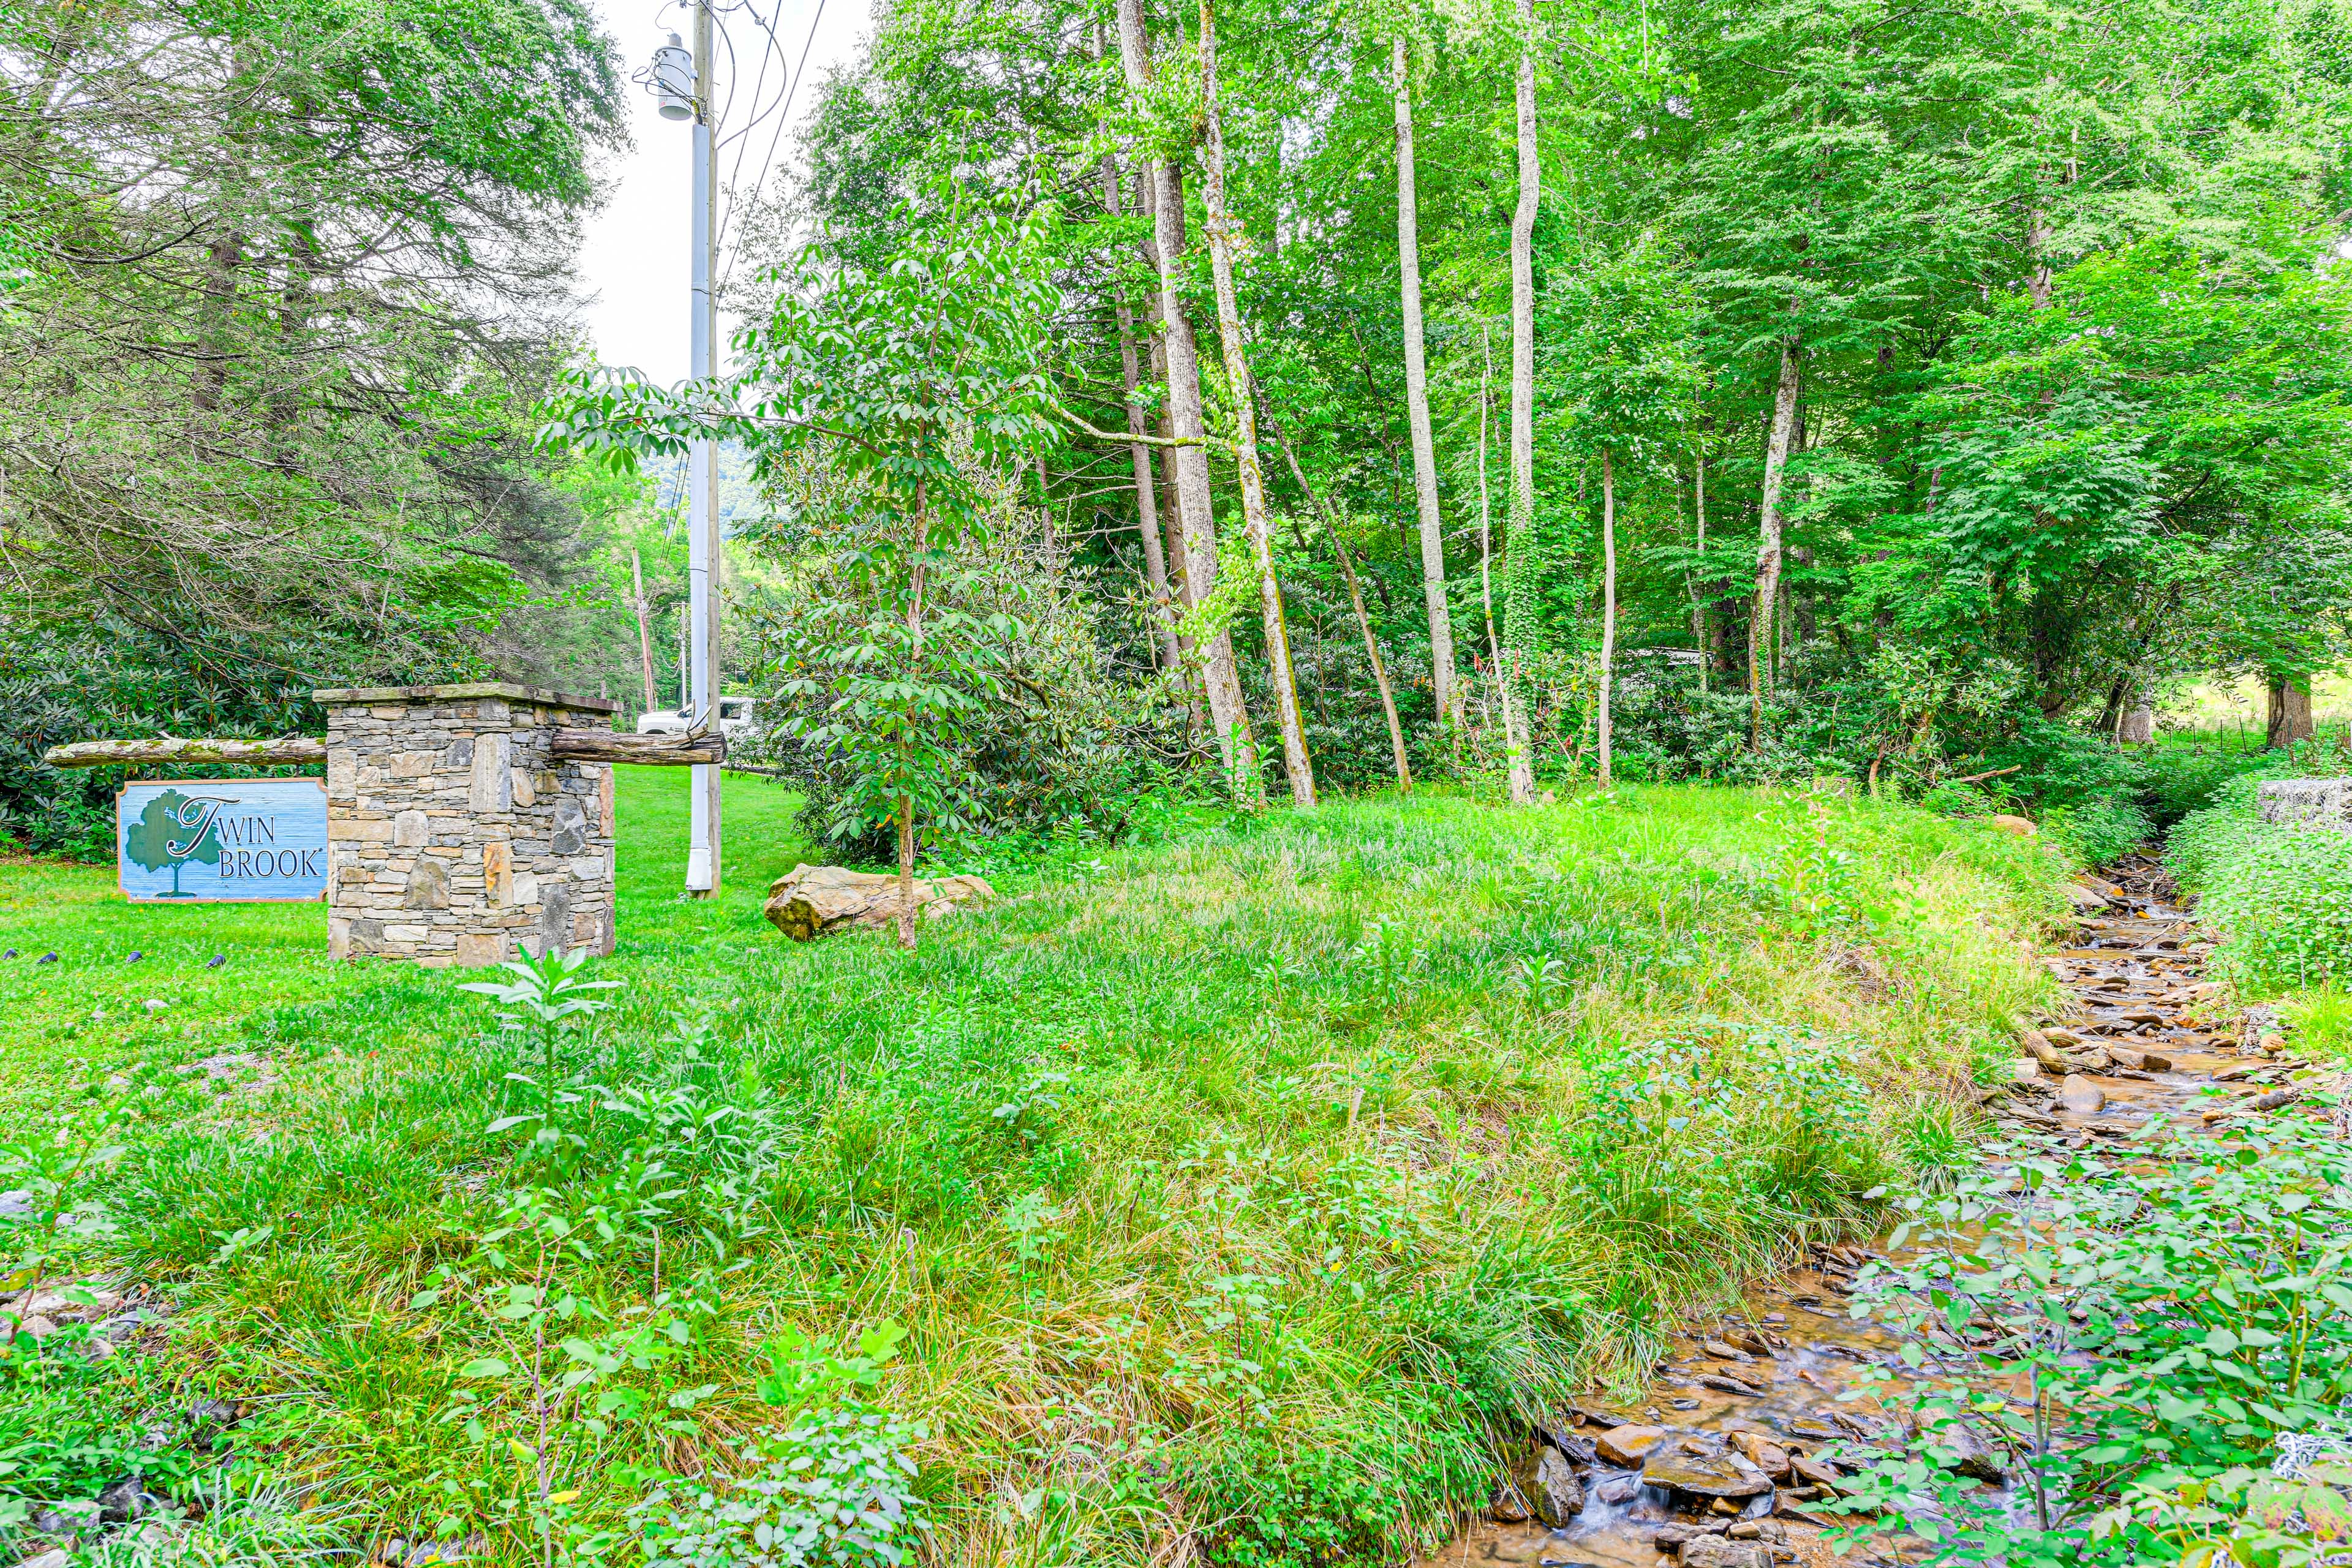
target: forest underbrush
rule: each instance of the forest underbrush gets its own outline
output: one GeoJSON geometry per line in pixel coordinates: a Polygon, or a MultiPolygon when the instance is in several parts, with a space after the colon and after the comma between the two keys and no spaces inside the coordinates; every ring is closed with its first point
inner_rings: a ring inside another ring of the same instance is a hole
{"type": "Polygon", "coordinates": [[[0,1220],[17,1268],[125,1295],[61,1317],[151,1316],[106,1360],[77,1325],[1,1359],[0,1440],[1,1546],[137,1467],[159,1495],[193,1490],[224,1456],[326,1508],[360,1543],[450,1542],[502,1563],[655,1553],[747,1562],[1160,1563],[1187,1532],[1209,1562],[1266,1567],[1397,1560],[1490,1496],[1497,1442],[1567,1399],[1635,1383],[1679,1318],[1801,1250],[1872,1225],[1875,1188],[1954,1169],[1975,1123],[1975,1082],[2007,1073],[2015,1029],[2051,997],[2034,952],[2068,867],[2038,842],[1843,794],[1645,785],[1517,813],[1435,793],[1329,803],[1316,812],[1177,817],[1156,843],[1069,852],[1003,884],[992,911],[932,922],[911,955],[863,935],[795,947],[758,921],[756,884],[791,860],[782,792],[729,804],[730,831],[771,833],[719,905],[679,902],[657,778],[624,778],[620,952],[477,997],[457,974],[325,963],[293,923],[215,973],[159,910],[62,900],[64,880],[103,873],[16,866],[0,936],[29,955],[152,921],[141,966],[90,943],[3,1003],[16,1042],[0,1096],[21,1212],[0,1220]]]}

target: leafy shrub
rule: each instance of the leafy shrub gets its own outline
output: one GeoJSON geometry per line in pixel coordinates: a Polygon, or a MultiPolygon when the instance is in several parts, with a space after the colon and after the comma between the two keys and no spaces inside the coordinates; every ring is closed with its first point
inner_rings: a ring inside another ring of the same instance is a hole
{"type": "Polygon", "coordinates": [[[2337,1241],[2352,1214],[2352,1152],[2322,1123],[2289,1118],[2221,1137],[2176,1136],[2163,1162],[2073,1156],[2021,1144],[2016,1163],[1963,1178],[1942,1198],[1913,1198],[1892,1242],[1900,1261],[1869,1266],[1860,1308],[1907,1331],[1904,1358],[1923,1378],[1873,1370],[1882,1399],[1906,1411],[1918,1432],[1871,1451],[1843,1510],[1884,1517],[1866,1531],[1907,1529],[1905,1520],[1936,1517],[1928,1562],[2005,1561],[2016,1568],[2183,1561],[2152,1536],[2145,1514],[2116,1500],[2135,1486],[2158,1493],[2266,1462],[2278,1436],[2333,1426],[2352,1379],[2352,1263],[2337,1241]],[[1978,1487],[1988,1456],[2012,1481],[2007,1492],[1978,1487]],[[2012,1402],[2010,1390],[2031,1387],[2034,1399],[2012,1402]]]}
{"type": "MultiPolygon", "coordinates": [[[[1127,804],[1167,774],[1160,752],[1181,753],[1183,710],[1154,703],[1160,688],[1123,683],[1099,643],[1099,596],[1079,582],[1066,546],[1039,513],[1021,506],[1006,480],[982,479],[992,506],[990,531],[967,537],[937,566],[929,596],[940,616],[1021,627],[991,654],[994,696],[973,695],[949,741],[960,820],[919,823],[925,844],[936,846],[942,830],[966,837],[1020,834],[1048,835],[1072,819],[1113,832],[1124,823],[1127,804]]],[[[804,790],[802,827],[814,841],[839,843],[851,861],[888,862],[895,857],[894,828],[866,817],[856,801],[856,765],[840,747],[807,742],[833,721],[840,621],[859,621],[879,605],[878,589],[862,565],[877,544],[845,525],[821,530],[793,521],[747,536],[751,546],[791,573],[790,592],[751,597],[736,610],[752,683],[773,719],[740,754],[778,766],[804,790]]],[[[835,481],[814,463],[786,471],[774,481],[785,490],[820,489],[835,481]]]]}
{"type": "Polygon", "coordinates": [[[670,1479],[631,1510],[650,1563],[696,1568],[857,1568],[906,1562],[929,1528],[923,1501],[912,1488],[918,1470],[910,1452],[929,1433],[871,1404],[869,1396],[904,1331],[892,1322],[866,1330],[855,1348],[790,1333],[771,1346],[771,1371],[758,1384],[762,1403],[794,1415],[787,1426],[761,1427],[738,1447],[732,1474],[714,1466],[698,1486],[670,1479]]]}
{"type": "Polygon", "coordinates": [[[2214,805],[2187,816],[2168,837],[2168,858],[2183,887],[2198,895],[2200,917],[2225,938],[2217,957],[2217,972],[2251,990],[2264,994],[2313,987],[2352,976],[2352,835],[2264,824],[2255,811],[2256,779],[2242,776],[2221,787],[2214,805]]]}
{"type": "Polygon", "coordinates": [[[2103,865],[2152,840],[2157,827],[2147,812],[2130,798],[2118,795],[2091,796],[2074,804],[2051,805],[2042,811],[2039,824],[2044,835],[2085,865],[2103,865]]]}
{"type": "Polygon", "coordinates": [[[1972,784],[1948,783],[1936,785],[1922,794],[1917,802],[1921,807],[1943,816],[1964,819],[1988,816],[1999,811],[2001,804],[1983,790],[1972,784]]]}
{"type": "Polygon", "coordinates": [[[2158,829],[2168,829],[2188,815],[2213,804],[2218,793],[2233,780],[2247,773],[2264,772],[2277,761],[2272,753],[2212,743],[2193,737],[2168,738],[2138,752],[2141,773],[2138,800],[2158,829]]]}
{"type": "Polygon", "coordinates": [[[911,1489],[917,1469],[908,1451],[927,1436],[924,1428],[874,1411],[834,1410],[804,1415],[786,1428],[757,1431],[738,1451],[743,1468],[677,1496],[658,1489],[639,1506],[649,1563],[699,1568],[855,1568],[907,1562],[929,1525],[922,1500],[911,1489]]]}
{"type": "Polygon", "coordinates": [[[170,1406],[169,1380],[163,1369],[143,1357],[89,1358],[62,1336],[51,1348],[0,1346],[0,1548],[45,1504],[81,1502],[94,1506],[100,1490],[127,1475],[138,1475],[149,1490],[164,1495],[181,1490],[194,1475],[196,1455],[170,1439],[152,1444],[142,1427],[155,1417],[139,1414],[170,1406]]]}
{"type": "Polygon", "coordinates": [[[1453,1508],[1485,1500],[1493,1472],[1481,1445],[1459,1426],[1405,1421],[1383,1404],[1369,1398],[1337,1429],[1298,1434],[1255,1432],[1179,1468],[1201,1516],[1223,1521],[1212,1531],[1205,1558],[1216,1568],[1318,1568],[1339,1563],[1392,1561],[1410,1556],[1453,1508]]]}
{"type": "MultiPolygon", "coordinates": [[[[114,796],[131,769],[58,770],[40,760],[47,746],[96,738],[137,738],[161,735],[263,736],[310,732],[320,725],[309,680],[278,668],[284,651],[231,644],[226,658],[207,658],[188,647],[121,622],[59,626],[0,616],[0,697],[10,721],[0,728],[0,839],[39,853],[94,860],[111,858],[114,796]]],[[[251,776],[252,769],[213,769],[206,773],[251,776]]]]}

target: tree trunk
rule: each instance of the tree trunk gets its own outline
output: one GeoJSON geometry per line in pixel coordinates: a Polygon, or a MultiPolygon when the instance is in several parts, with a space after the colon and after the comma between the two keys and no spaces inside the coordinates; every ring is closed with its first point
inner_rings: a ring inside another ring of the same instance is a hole
{"type": "MultiPolygon", "coordinates": [[[[1174,638],[1188,717],[1187,750],[1207,726],[1205,686],[1192,637],[1184,629],[1183,613],[1193,606],[1181,529],[1182,509],[1180,500],[1176,447],[1158,447],[1159,513],[1163,537],[1163,558],[1169,572],[1174,638]]],[[[1170,386],[1164,325],[1157,289],[1146,304],[1151,381],[1164,390],[1170,386]]],[[[1156,223],[1157,205],[1147,164],[1139,177],[1139,206],[1156,223]]],[[[1173,439],[1174,430],[1167,396],[1163,395],[1154,432],[1163,439],[1173,439]]],[[[1155,279],[1159,273],[1157,240],[1148,236],[1142,245],[1155,279]]]]}
{"type": "MultiPolygon", "coordinates": [[[[1516,565],[1522,564],[1533,542],[1534,289],[1532,269],[1532,235],[1539,206],[1539,171],[1535,100],[1534,0],[1517,0],[1517,16],[1522,36],[1516,89],[1517,146],[1518,186],[1510,239],[1511,325],[1510,495],[1506,542],[1516,565]]],[[[1525,725],[1515,719],[1520,705],[1515,698],[1506,703],[1507,731],[1509,735],[1509,792],[1513,805],[1533,805],[1535,793],[1531,754],[1525,725]]],[[[1508,687],[1517,672],[1498,668],[1497,677],[1508,687]]]]}
{"type": "Polygon", "coordinates": [[[1256,442],[1255,396],[1239,315],[1234,265],[1237,221],[1227,208],[1223,145],[1218,89],[1215,23],[1212,0],[1201,0],[1199,47],[1207,136],[1202,150],[1206,176],[1205,226],[1218,309],[1220,341],[1229,381],[1236,426],[1235,453],[1246,532],[1256,569],[1269,682],[1273,689],[1284,751],[1285,770],[1294,805],[1308,808],[1316,805],[1316,793],[1298,702],[1281,592],[1273,557],[1263,469],[1256,442]]]}
{"type": "Polygon", "coordinates": [[[1694,491],[1696,531],[1695,551],[1699,562],[1691,587],[1694,646],[1699,656],[1699,689],[1703,694],[1708,688],[1709,668],[1712,658],[1704,588],[1706,582],[1706,530],[1705,459],[1703,454],[1694,460],[1694,491]]]}
{"type": "Polygon", "coordinates": [[[2029,213],[2026,246],[2030,266],[2028,287],[2033,309],[2037,310],[2047,309],[2053,300],[2053,274],[2047,254],[2053,235],[2047,214],[2038,205],[2029,213]]]}
{"type": "Polygon", "coordinates": [[[1324,519],[1336,557],[1340,566],[1380,696],[1391,742],[1393,763],[1401,788],[1410,791],[1412,784],[1406,745],[1391,684],[1351,559],[1339,531],[1339,521],[1308,483],[1293,448],[1276,426],[1268,426],[1302,493],[1324,519]]]}
{"type": "Polygon", "coordinates": [[[1763,696],[1777,652],[1774,637],[1783,552],[1779,503],[1783,474],[1794,426],[1801,379],[1801,350],[1793,339],[1783,341],[1773,417],[1766,450],[1759,510],[1759,535],[1753,607],[1748,636],[1748,671],[1751,698],[1751,749],[1760,751],[1763,696]]]}
{"type": "Polygon", "coordinates": [[[632,547],[632,565],[635,611],[640,634],[644,697],[643,711],[651,712],[656,706],[653,661],[650,649],[649,615],[644,589],[639,552],[632,547]]]}
{"type": "MultiPolygon", "coordinates": [[[[1175,437],[1198,442],[1205,433],[1195,339],[1181,294],[1183,203],[1181,172],[1169,161],[1154,159],[1147,166],[1152,184],[1155,258],[1160,278],[1160,303],[1168,370],[1170,424],[1175,437]]],[[[1259,798],[1263,790],[1256,751],[1238,678],[1229,633],[1221,629],[1205,642],[1202,668],[1211,727],[1238,797],[1246,802],[1259,798]]],[[[1186,586],[1195,605],[1207,601],[1214,591],[1217,552],[1206,447],[1195,445],[1175,449],[1186,586]]],[[[1118,0],[1120,49],[1126,79],[1130,90],[1141,94],[1150,84],[1153,72],[1139,0],[1118,0]]]]}
{"type": "Polygon", "coordinates": [[[1602,530],[1604,596],[1598,710],[1599,784],[1605,790],[1613,784],[1612,713],[1613,664],[1617,627],[1617,560],[1614,530],[1612,453],[1605,446],[1602,450],[1603,526],[1602,530]]]}
{"type": "MultiPolygon", "coordinates": [[[[1162,549],[1150,446],[1138,439],[1129,446],[1139,515],[1138,529],[1143,554],[1150,603],[1149,619],[1157,666],[1164,671],[1176,668],[1179,655],[1174,630],[1174,606],[1171,601],[1167,564],[1162,549]]],[[[1129,434],[1140,437],[1146,429],[1146,418],[1136,395],[1139,383],[1139,361],[1133,336],[1133,317],[1123,294],[1115,300],[1115,315],[1123,378],[1124,411],[1129,434]]],[[[1119,215],[1122,206],[1115,162],[1106,156],[1102,168],[1106,210],[1112,217],[1119,215]]]]}
{"type": "Polygon", "coordinates": [[[1480,384],[1477,473],[1480,506],[1479,530],[1481,592],[1491,674],[1503,714],[1507,751],[1511,759],[1514,801],[1521,805],[1533,802],[1531,769],[1528,764],[1525,727],[1518,716],[1517,700],[1506,669],[1494,616],[1491,577],[1491,508],[1487,472],[1489,442],[1488,426],[1491,404],[1491,341],[1482,327],[1482,370],[1480,384]],[[1527,802],[1517,802],[1519,770],[1527,766],[1529,775],[1527,802]]]}
{"type": "Polygon", "coordinates": [[[1417,228],[1416,171],[1406,43],[1401,36],[1393,43],[1392,60],[1397,151],[1398,232],[1403,348],[1409,421],[1412,450],[1425,606],[1430,632],[1433,697],[1442,728],[1450,721],[1454,676],[1453,637],[1444,579],[1443,527],[1428,395],[1417,228]]]}
{"type": "MultiPolygon", "coordinates": [[[[1786,591],[1794,634],[1794,645],[1801,654],[1818,636],[1814,602],[1811,594],[1803,592],[1792,583],[1786,591]]],[[[1814,552],[1808,546],[1794,546],[1787,551],[1788,557],[1797,566],[1809,572],[1815,564],[1814,552]]]]}
{"type": "Polygon", "coordinates": [[[2308,676],[2272,674],[2267,677],[2269,702],[2266,743],[2269,750],[2282,750],[2315,738],[2315,725],[2308,676]]]}
{"type": "MultiPolygon", "coordinates": [[[[914,872],[915,848],[914,803],[910,793],[901,793],[898,804],[898,844],[900,900],[896,925],[899,947],[911,952],[916,947],[917,910],[914,872]]],[[[919,478],[916,491],[915,559],[912,575],[913,592],[907,618],[910,639],[908,679],[918,678],[924,644],[922,612],[926,578],[926,563],[921,552],[928,546],[925,482],[919,478]]]]}

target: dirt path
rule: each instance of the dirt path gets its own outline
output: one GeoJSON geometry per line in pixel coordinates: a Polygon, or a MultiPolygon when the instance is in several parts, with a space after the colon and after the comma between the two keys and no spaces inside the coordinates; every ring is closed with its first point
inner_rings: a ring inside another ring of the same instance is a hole
{"type": "MultiPolygon", "coordinates": [[[[1763,1568],[1890,1561],[1867,1551],[1839,1560],[1801,1511],[1837,1475],[1815,1451],[1842,1437],[1865,1438],[1901,1429],[1872,1399],[1849,1397],[1858,1366],[1900,1366],[1896,1335],[1844,1315],[1865,1247],[1818,1249],[1804,1266],[1758,1286],[1738,1310],[1679,1333],[1647,1398],[1626,1406],[1582,1403],[1537,1435],[1534,1458],[1488,1520],[1466,1529],[1422,1568],[1461,1568],[1478,1563],[1528,1563],[1548,1568],[1763,1568]]],[[[2171,882],[2154,860],[2137,857],[2110,869],[2115,880],[2084,879],[2109,901],[2082,916],[2076,943],[2046,960],[2072,995],[2063,1024],[2030,1036],[2018,1080],[1988,1102],[1997,1125],[2049,1135],[2073,1149],[2134,1140],[2158,1111],[2210,1121],[2226,1115],[2207,1092],[2215,1082],[2239,1086],[2231,1100],[2264,1110],[2295,1091],[2274,1087],[2305,1064],[2236,1037],[2238,1021],[2214,1022],[2200,965],[2210,948],[2171,899],[2171,882]]]]}

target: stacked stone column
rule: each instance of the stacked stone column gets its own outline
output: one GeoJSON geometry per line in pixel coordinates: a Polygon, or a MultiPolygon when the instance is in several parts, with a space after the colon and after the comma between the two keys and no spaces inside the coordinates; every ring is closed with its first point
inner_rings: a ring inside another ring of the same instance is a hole
{"type": "Polygon", "coordinates": [[[611,764],[554,759],[550,749],[557,727],[605,728],[614,703],[498,682],[436,686],[319,690],[313,695],[328,710],[330,955],[337,958],[375,955],[436,966],[480,966],[550,948],[610,952],[614,942],[614,811],[611,764]]]}

